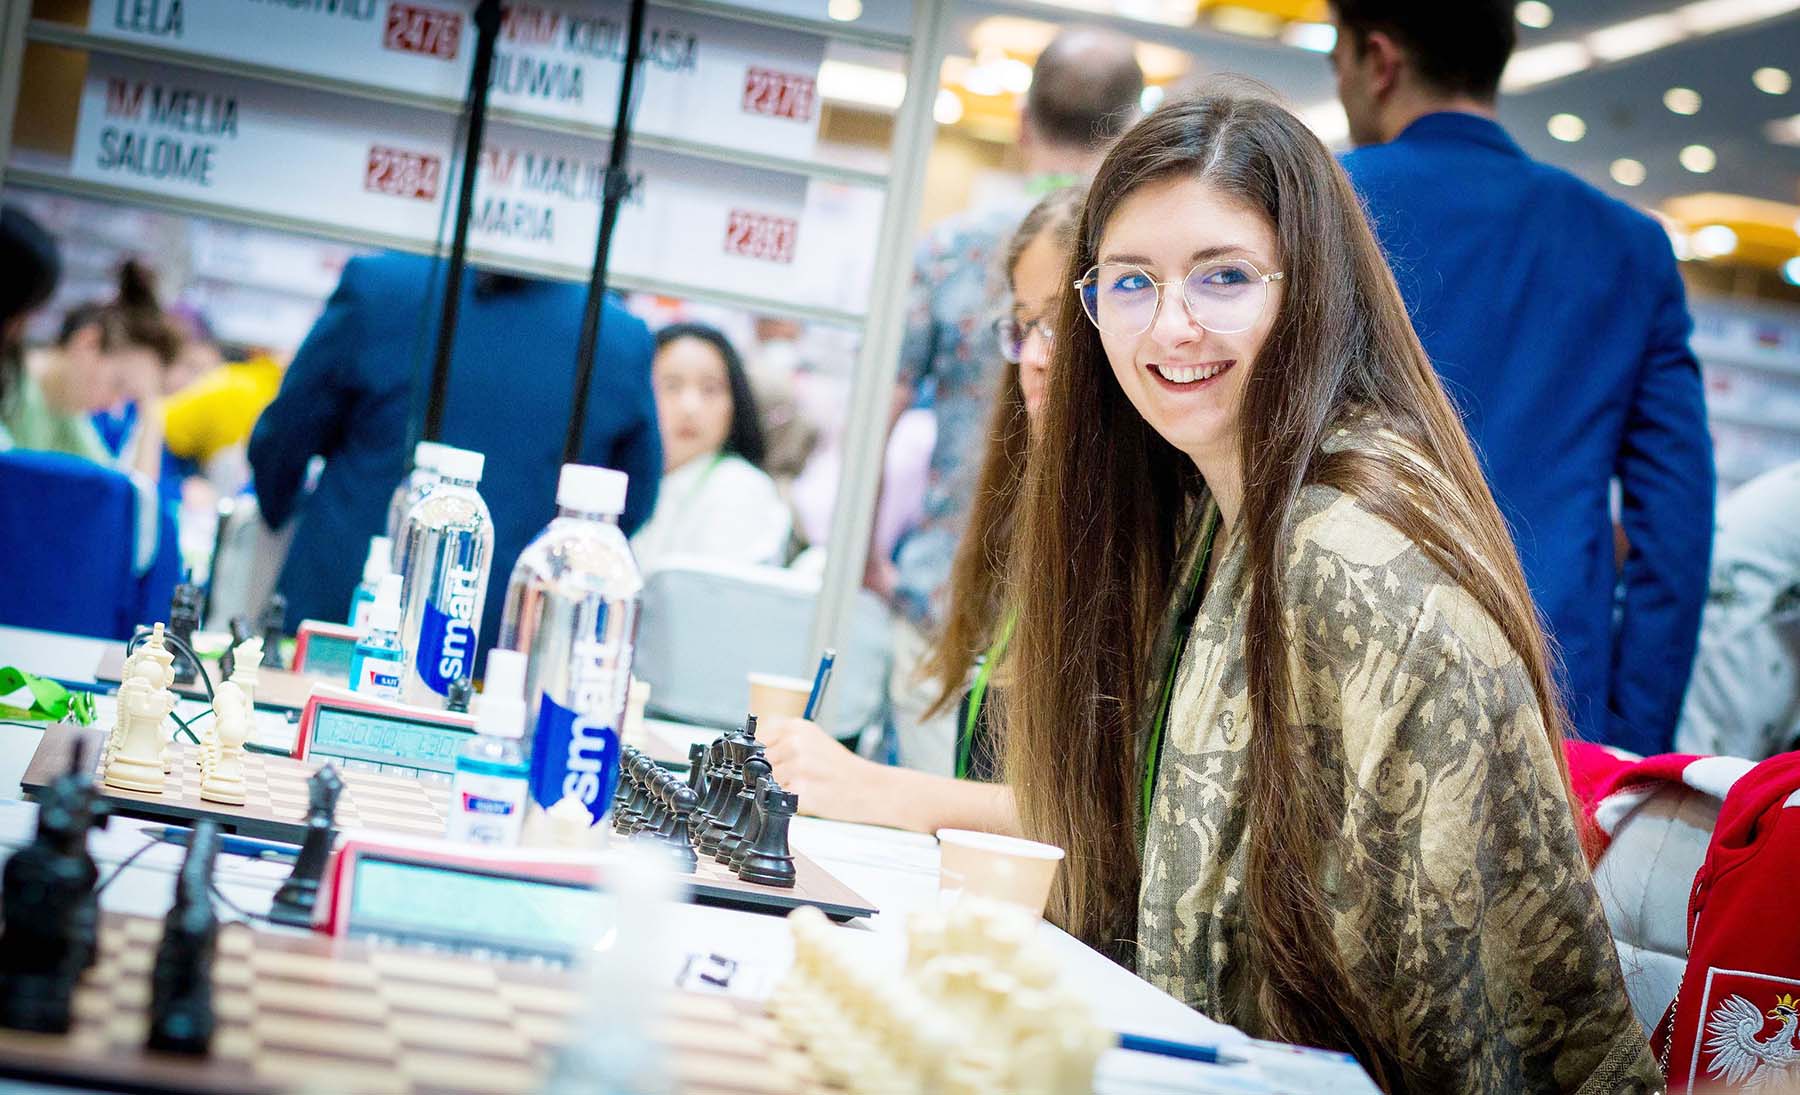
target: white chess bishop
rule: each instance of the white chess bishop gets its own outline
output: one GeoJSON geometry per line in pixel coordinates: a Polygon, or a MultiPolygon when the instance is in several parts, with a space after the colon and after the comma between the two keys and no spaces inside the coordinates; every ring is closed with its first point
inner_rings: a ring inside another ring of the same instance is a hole
{"type": "Polygon", "coordinates": [[[199,794],[204,800],[231,805],[242,805],[247,801],[243,769],[243,746],[249,732],[249,702],[233,678],[219,687],[214,697],[213,716],[203,738],[201,753],[202,780],[199,794]]]}
{"type": "Polygon", "coordinates": [[[128,668],[117,698],[117,721],[111,734],[103,781],[108,787],[145,793],[162,793],[165,782],[163,752],[167,741],[162,726],[177,702],[174,693],[163,686],[162,667],[153,659],[137,659],[128,668]]]}

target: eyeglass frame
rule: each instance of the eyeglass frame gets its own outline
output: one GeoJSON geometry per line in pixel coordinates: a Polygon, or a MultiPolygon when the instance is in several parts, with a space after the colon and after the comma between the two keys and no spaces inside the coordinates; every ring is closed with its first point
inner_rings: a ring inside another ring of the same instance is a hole
{"type": "Polygon", "coordinates": [[[1203,330],[1216,334],[1239,334],[1255,325],[1255,318],[1247,326],[1233,330],[1220,330],[1208,326],[1194,314],[1194,310],[1185,293],[1185,284],[1195,271],[1207,266],[1221,266],[1237,264],[1247,267],[1256,275],[1256,281],[1263,286],[1264,296],[1256,315],[1260,317],[1262,308],[1266,306],[1268,287],[1271,283],[1285,280],[1285,270],[1264,274],[1255,263],[1247,259],[1214,260],[1198,262],[1178,280],[1158,281],[1147,270],[1135,263],[1094,263],[1074,285],[1082,304],[1082,312],[1098,332],[1123,338],[1141,335],[1153,328],[1159,316],[1165,289],[1170,286],[1182,286],[1181,301],[1189,319],[1203,330]],[[1083,287],[1094,280],[1099,269],[1106,265],[1118,265],[1136,270],[1147,278],[1156,292],[1156,303],[1145,326],[1134,332],[1124,333],[1105,331],[1089,311],[1086,301],[1082,299],[1083,287]]]}
{"type": "Polygon", "coordinates": [[[1004,315],[995,318],[992,322],[992,327],[1000,344],[1002,357],[1010,364],[1021,364],[1024,346],[1035,330],[1047,347],[1054,345],[1055,339],[1052,317],[1045,317],[1027,324],[1020,325],[1014,316],[1004,315]],[[1002,331],[1007,324],[1021,326],[1022,330],[1018,342],[1019,350],[1017,356],[1009,356],[1007,346],[1008,340],[1002,331]]]}

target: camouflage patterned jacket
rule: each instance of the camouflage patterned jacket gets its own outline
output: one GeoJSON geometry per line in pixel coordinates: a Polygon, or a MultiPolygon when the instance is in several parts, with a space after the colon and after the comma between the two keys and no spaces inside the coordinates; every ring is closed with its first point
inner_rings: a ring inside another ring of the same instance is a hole
{"type": "MultiPolygon", "coordinates": [[[[1407,538],[1336,490],[1314,486],[1301,497],[1287,576],[1293,678],[1304,718],[1341,776],[1346,797],[1342,837],[1327,884],[1339,945],[1357,979],[1375,987],[1405,1067],[1399,1087],[1412,1092],[1634,1091],[1660,1089],[1661,1079],[1627,999],[1612,942],[1577,839],[1526,670],[1494,622],[1407,538]]],[[[1178,672],[1147,830],[1138,927],[1138,969],[1149,981],[1216,1019],[1254,1030],[1260,1028],[1241,968],[1247,715],[1243,544],[1221,534],[1216,572],[1198,611],[1178,672]]]]}

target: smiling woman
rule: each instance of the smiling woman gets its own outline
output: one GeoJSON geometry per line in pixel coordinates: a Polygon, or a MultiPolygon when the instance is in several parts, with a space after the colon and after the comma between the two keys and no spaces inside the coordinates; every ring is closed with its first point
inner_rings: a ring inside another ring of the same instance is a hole
{"type": "Polygon", "coordinates": [[[1025,833],[1069,852],[1050,911],[1062,925],[1191,1005],[1259,1036],[1351,1050],[1389,1091],[1650,1090],[1661,1082],[1631,1009],[1582,851],[1561,750],[1563,719],[1549,673],[1549,657],[1509,536],[1341,168],[1295,117],[1270,101],[1213,94],[1161,109],[1124,136],[1099,169],[1078,226],[1010,572],[1018,611],[999,735],[1025,833]]]}

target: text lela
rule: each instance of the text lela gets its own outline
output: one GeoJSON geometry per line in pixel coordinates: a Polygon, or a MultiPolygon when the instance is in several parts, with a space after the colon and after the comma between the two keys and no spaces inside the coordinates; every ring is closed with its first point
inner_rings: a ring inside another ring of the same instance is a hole
{"type": "Polygon", "coordinates": [[[183,0],[115,0],[114,25],[119,30],[161,37],[181,37],[183,29],[183,0]]]}

